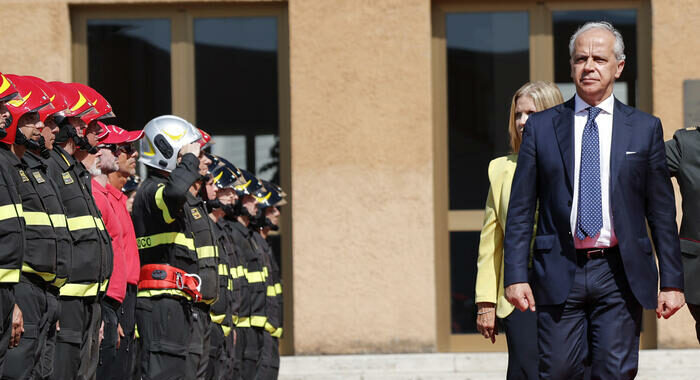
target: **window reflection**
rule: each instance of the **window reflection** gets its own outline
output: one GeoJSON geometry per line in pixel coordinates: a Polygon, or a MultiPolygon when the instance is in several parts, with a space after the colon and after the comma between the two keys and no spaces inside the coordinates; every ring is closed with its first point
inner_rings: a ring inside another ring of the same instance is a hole
{"type": "Polygon", "coordinates": [[[552,13],[553,25],[555,68],[555,80],[561,91],[565,101],[571,98],[575,93],[575,87],[570,76],[570,68],[569,39],[578,28],[589,21],[608,21],[622,34],[625,46],[626,63],[622,74],[614,86],[614,95],[618,100],[631,106],[635,106],[637,102],[637,59],[636,10],[597,10],[575,11],[558,11],[552,13]]]}
{"type": "Polygon", "coordinates": [[[487,166],[491,159],[508,153],[508,116],[512,94],[529,79],[529,24],[527,12],[449,13],[446,19],[447,47],[448,125],[449,143],[449,177],[450,209],[483,209],[488,189],[487,166]]]}
{"type": "Polygon", "coordinates": [[[275,17],[230,17],[226,18],[198,18],[194,20],[196,83],[196,100],[197,126],[217,137],[217,141],[212,150],[215,154],[220,154],[243,168],[253,171],[262,178],[279,182],[279,154],[276,148],[279,134],[278,125],[277,24],[275,17]]]}
{"type": "Polygon", "coordinates": [[[120,127],[130,130],[142,129],[147,122],[156,116],[171,113],[171,76],[170,21],[166,19],[94,19],[87,22],[88,34],[89,85],[93,87],[108,99],[118,117],[120,127]]]}

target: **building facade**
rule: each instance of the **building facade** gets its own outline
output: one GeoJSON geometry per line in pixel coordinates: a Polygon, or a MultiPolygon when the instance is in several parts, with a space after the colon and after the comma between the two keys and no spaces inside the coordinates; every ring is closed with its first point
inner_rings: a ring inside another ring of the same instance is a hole
{"type": "MultiPolygon", "coordinates": [[[[103,92],[112,104],[122,127],[136,130],[157,114],[171,113],[184,117],[215,136],[214,151],[266,178],[278,180],[290,195],[277,245],[281,254],[285,299],[285,337],[281,345],[285,354],[384,353],[506,350],[503,337],[494,346],[475,333],[474,283],[479,232],[488,185],[486,170],[489,159],[508,153],[507,120],[511,94],[527,80],[556,81],[567,99],[573,94],[568,65],[568,39],[577,26],[592,20],[610,20],[625,36],[627,64],[614,92],[618,99],[662,118],[666,140],[677,130],[699,121],[685,116],[695,96],[685,84],[700,77],[699,9],[695,0],[521,1],[355,0],[224,1],[210,0],[5,0],[0,3],[2,45],[1,72],[42,76],[46,79],[85,82],[103,92]]],[[[657,321],[653,312],[645,312],[642,346],[648,348],[697,347],[691,316],[685,308],[673,319],[657,321]]]]}

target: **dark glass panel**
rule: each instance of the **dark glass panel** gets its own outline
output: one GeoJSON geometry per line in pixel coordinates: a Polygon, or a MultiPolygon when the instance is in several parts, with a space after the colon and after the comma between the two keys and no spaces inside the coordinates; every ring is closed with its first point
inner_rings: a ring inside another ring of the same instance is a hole
{"type": "Polygon", "coordinates": [[[451,232],[450,234],[451,302],[451,330],[453,334],[468,333],[476,333],[476,318],[475,289],[477,266],[478,248],[480,235],[480,231],[470,231],[466,232],[451,232]]]}

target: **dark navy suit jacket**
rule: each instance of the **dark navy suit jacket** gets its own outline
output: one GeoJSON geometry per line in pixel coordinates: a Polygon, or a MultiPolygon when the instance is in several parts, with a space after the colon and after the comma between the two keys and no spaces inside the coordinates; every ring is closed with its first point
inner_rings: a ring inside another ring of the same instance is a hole
{"type": "MultiPolygon", "coordinates": [[[[507,217],[504,247],[504,286],[528,281],[528,265],[535,210],[539,201],[539,213],[533,255],[534,278],[531,282],[537,305],[554,305],[564,303],[571,288],[576,268],[576,254],[570,224],[574,179],[574,98],[567,102],[530,116],[525,127],[513,181],[507,217]]],[[[658,273],[647,231],[647,221],[658,257],[661,287],[683,288],[683,277],[676,218],[674,195],[666,163],[662,127],[659,119],[615,100],[610,162],[610,204],[614,230],[617,238],[625,273],[634,295],[644,308],[653,309],[657,307],[658,273]]]]}

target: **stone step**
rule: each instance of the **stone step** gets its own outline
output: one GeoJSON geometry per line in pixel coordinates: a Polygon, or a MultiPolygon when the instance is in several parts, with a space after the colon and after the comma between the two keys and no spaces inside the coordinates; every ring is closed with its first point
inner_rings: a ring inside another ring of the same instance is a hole
{"type": "MultiPolygon", "coordinates": [[[[279,380],[459,380],[489,380],[505,378],[508,356],[504,353],[434,353],[430,354],[357,355],[297,356],[282,357],[279,380]]],[[[644,350],[640,352],[640,359],[638,380],[697,380],[700,376],[700,350],[690,349],[686,350],[644,350]]]]}

